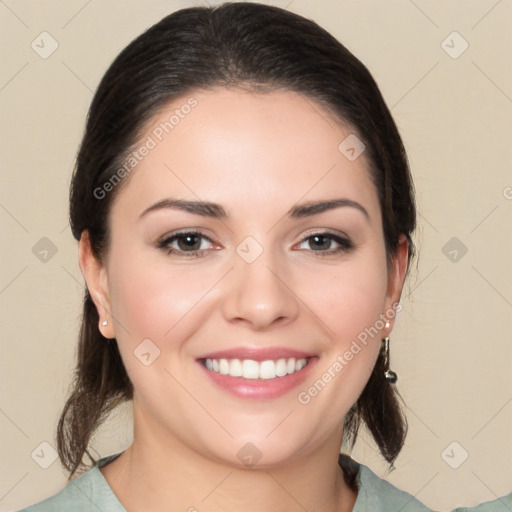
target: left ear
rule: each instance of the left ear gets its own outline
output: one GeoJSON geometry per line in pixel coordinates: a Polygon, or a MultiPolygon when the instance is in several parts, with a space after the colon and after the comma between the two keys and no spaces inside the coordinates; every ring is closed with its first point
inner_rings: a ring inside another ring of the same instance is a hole
{"type": "MultiPolygon", "coordinates": [[[[400,234],[397,247],[395,253],[392,258],[391,266],[388,278],[388,285],[386,297],[386,311],[391,310],[396,310],[396,306],[400,300],[408,264],[408,256],[409,244],[405,234],[400,234]]],[[[388,332],[392,331],[395,319],[395,315],[393,318],[388,318],[390,325],[388,332]]]]}

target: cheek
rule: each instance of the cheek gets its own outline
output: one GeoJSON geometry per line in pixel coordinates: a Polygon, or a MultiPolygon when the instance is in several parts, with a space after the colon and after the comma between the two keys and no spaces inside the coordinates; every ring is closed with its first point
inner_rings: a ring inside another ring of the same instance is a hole
{"type": "MultiPolygon", "coordinates": [[[[167,334],[200,304],[201,300],[208,288],[208,277],[201,279],[199,275],[192,275],[187,272],[161,272],[158,268],[144,265],[125,269],[121,268],[117,269],[112,280],[112,292],[111,296],[113,313],[119,321],[127,323],[126,328],[131,337],[145,337],[161,339],[167,334]]],[[[211,278],[212,285],[216,281],[211,278]]]]}
{"type": "Polygon", "coordinates": [[[380,316],[385,310],[385,301],[387,289],[387,274],[384,257],[380,255],[380,251],[376,247],[374,251],[365,251],[365,255],[355,258],[348,265],[341,265],[329,272],[315,273],[313,281],[314,286],[310,286],[306,301],[314,308],[315,313],[322,319],[333,335],[336,344],[342,347],[347,341],[355,338],[365,329],[375,325],[380,316]]]}
{"type": "Polygon", "coordinates": [[[206,273],[202,271],[195,272],[182,268],[172,268],[163,261],[151,263],[135,256],[131,258],[127,253],[119,260],[119,264],[114,263],[109,280],[111,295],[112,312],[116,323],[116,338],[124,365],[137,391],[146,401],[150,401],[156,396],[176,396],[180,394],[180,389],[166,371],[177,377],[181,382],[184,378],[182,372],[189,362],[190,353],[194,351],[194,344],[190,342],[199,325],[201,325],[209,306],[207,293],[215,284],[217,277],[212,271],[206,273]],[[149,360],[144,358],[149,352],[149,360]]]}
{"type": "Polygon", "coordinates": [[[308,280],[316,285],[308,287],[310,291],[305,297],[305,301],[318,316],[326,327],[327,338],[325,358],[321,368],[320,388],[326,390],[321,393],[322,399],[311,398],[306,389],[306,399],[316,400],[314,407],[322,407],[322,404],[329,404],[336,413],[328,421],[335,423],[346,414],[349,408],[357,399],[369,379],[377,359],[381,341],[380,332],[384,325],[380,315],[385,312],[385,300],[387,288],[387,273],[384,252],[376,245],[360,254],[345,265],[341,265],[329,272],[311,274],[308,280]]]}
{"type": "Polygon", "coordinates": [[[154,339],[161,347],[164,340],[176,326],[181,325],[181,320],[191,313],[200,303],[205,293],[214,283],[214,276],[209,276],[200,271],[194,272],[178,266],[171,267],[160,257],[152,259],[135,253],[127,252],[121,257],[113,253],[111,269],[109,271],[109,284],[112,312],[116,320],[124,326],[118,333],[122,342],[131,337],[131,343],[137,343],[145,338],[154,339]]]}

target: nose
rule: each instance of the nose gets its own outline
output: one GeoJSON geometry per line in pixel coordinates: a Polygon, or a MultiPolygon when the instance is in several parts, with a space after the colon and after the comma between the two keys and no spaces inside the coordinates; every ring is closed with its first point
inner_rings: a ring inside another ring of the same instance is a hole
{"type": "Polygon", "coordinates": [[[284,325],[293,321],[299,313],[299,300],[293,289],[290,274],[284,271],[283,264],[279,268],[265,250],[262,255],[254,262],[248,263],[236,256],[237,260],[225,283],[225,298],[223,302],[223,312],[225,319],[232,323],[246,324],[254,330],[261,330],[278,323],[284,325]]]}

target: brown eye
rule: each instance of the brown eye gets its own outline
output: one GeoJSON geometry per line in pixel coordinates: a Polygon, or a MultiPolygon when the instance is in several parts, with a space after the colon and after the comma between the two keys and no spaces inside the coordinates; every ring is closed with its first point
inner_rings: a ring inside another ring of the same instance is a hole
{"type": "Polygon", "coordinates": [[[213,242],[210,239],[201,233],[197,232],[180,232],[164,238],[158,243],[158,248],[165,250],[169,254],[174,254],[189,257],[202,257],[207,250],[212,248],[207,246],[213,242]]]}
{"type": "Polygon", "coordinates": [[[311,249],[329,250],[331,247],[333,241],[331,237],[329,237],[322,235],[314,235],[309,238],[309,245],[311,249]]]}
{"type": "Polygon", "coordinates": [[[316,233],[305,238],[298,247],[306,245],[308,246],[301,248],[307,249],[319,254],[324,253],[325,255],[337,253],[343,251],[349,251],[354,247],[351,241],[347,238],[327,232],[325,233],[316,233]]]}
{"type": "Polygon", "coordinates": [[[180,250],[188,251],[189,250],[199,250],[201,245],[201,238],[194,234],[186,234],[184,235],[180,235],[176,237],[177,244],[180,250]]]}

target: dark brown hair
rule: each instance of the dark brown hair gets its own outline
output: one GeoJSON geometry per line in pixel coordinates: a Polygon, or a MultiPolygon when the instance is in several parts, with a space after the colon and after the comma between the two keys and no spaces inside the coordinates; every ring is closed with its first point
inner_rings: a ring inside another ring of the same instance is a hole
{"type": "MultiPolygon", "coordinates": [[[[280,8],[252,3],[238,2],[212,7],[197,7],[180,10],[164,18],[130,43],[117,57],[106,72],[92,100],[70,190],[70,222],[73,235],[78,241],[84,229],[88,231],[94,255],[101,261],[108,247],[108,216],[112,203],[122,184],[100,198],[94,191],[112,178],[136,143],[148,121],[170,101],[194,90],[224,87],[266,92],[280,89],[294,91],[315,102],[341,122],[349,125],[366,146],[365,153],[379,197],[388,266],[396,251],[399,235],[403,233],[409,242],[409,263],[416,252],[411,236],[415,228],[416,216],[413,185],[403,144],[391,115],[374,80],[365,66],[331,35],[312,21],[280,8]]],[[[133,398],[133,387],[122,362],[115,340],[107,341],[98,330],[98,313],[90,295],[86,290],[78,348],[78,359],[71,393],[60,418],[57,433],[58,452],[63,465],[72,475],[82,466],[84,454],[96,462],[89,450],[91,436],[109,413],[119,404],[133,398]]],[[[400,405],[401,398],[397,390],[384,379],[384,361],[381,355],[364,390],[345,418],[344,439],[351,447],[355,443],[361,422],[365,424],[386,461],[392,466],[405,441],[407,423],[400,405]]],[[[354,473],[347,464],[346,475],[353,486],[354,473]]]]}

